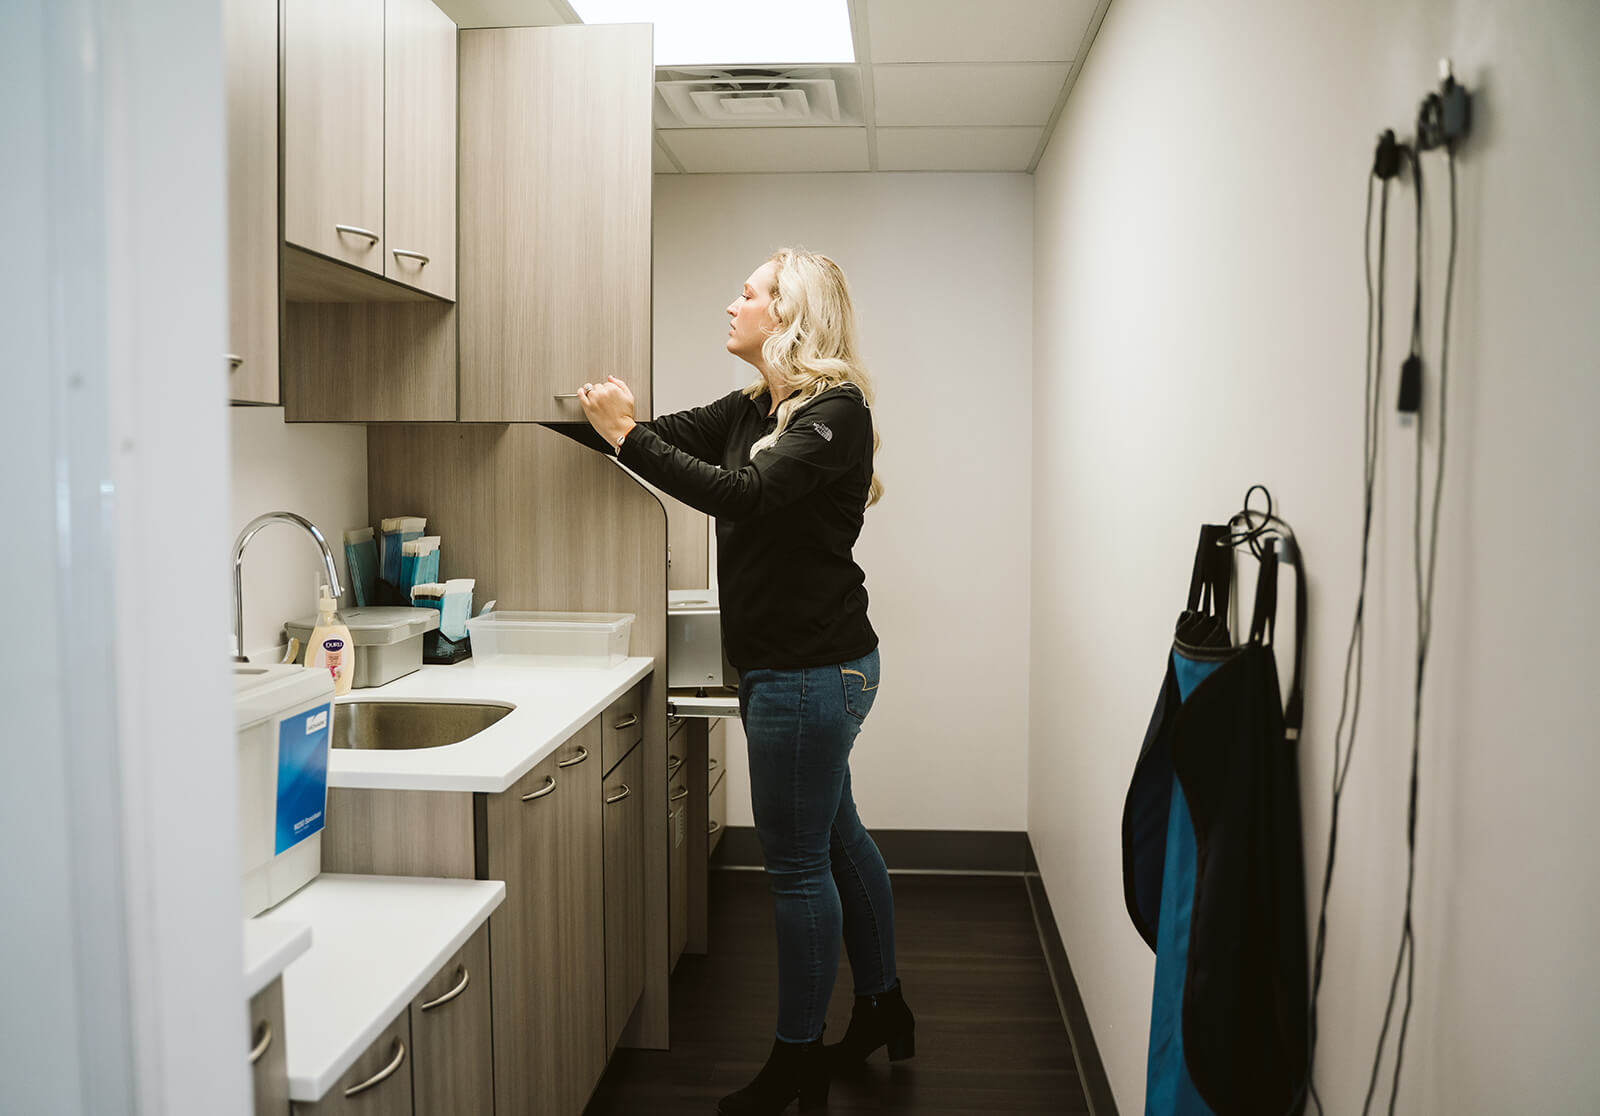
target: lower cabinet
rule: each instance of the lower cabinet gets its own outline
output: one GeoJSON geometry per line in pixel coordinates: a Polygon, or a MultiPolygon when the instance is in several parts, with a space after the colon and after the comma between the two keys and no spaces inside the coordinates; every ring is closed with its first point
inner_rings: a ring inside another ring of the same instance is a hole
{"type": "Polygon", "coordinates": [[[323,1099],[314,1103],[293,1102],[292,1110],[295,1116],[413,1116],[413,1075],[411,1059],[410,1012],[404,1010],[357,1059],[348,1072],[331,1088],[323,1099]]]}
{"type": "Polygon", "coordinates": [[[508,899],[490,918],[496,1116],[579,1116],[604,1068],[607,1056],[604,880],[601,841],[600,723],[597,719],[505,793],[483,796],[483,826],[480,835],[481,878],[504,880],[508,899]]]}
{"type": "Polygon", "coordinates": [[[289,1116],[290,1106],[285,1046],[282,978],[274,980],[264,989],[253,997],[250,1003],[250,1057],[255,1116],[289,1116]]]}
{"type": "Polygon", "coordinates": [[[463,1116],[467,1114],[489,1114],[494,1111],[488,926],[481,927],[461,950],[446,962],[412,1002],[409,1010],[412,1045],[412,1075],[414,1116],[463,1116]]]}
{"type": "Polygon", "coordinates": [[[688,880],[689,876],[689,789],[684,753],[689,738],[680,721],[671,731],[668,744],[668,856],[669,878],[669,967],[675,967],[687,945],[689,922],[688,880]]]}
{"type": "Polygon", "coordinates": [[[614,1049],[643,992],[645,959],[645,845],[644,748],[636,745],[605,779],[602,799],[604,846],[605,954],[605,1024],[607,1057],[614,1049]]]}

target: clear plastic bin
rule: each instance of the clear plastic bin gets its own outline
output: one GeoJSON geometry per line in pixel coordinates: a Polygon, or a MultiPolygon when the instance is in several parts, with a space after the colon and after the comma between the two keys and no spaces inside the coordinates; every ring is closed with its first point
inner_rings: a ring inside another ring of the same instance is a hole
{"type": "Polygon", "coordinates": [[[519,664],[564,666],[603,669],[619,664],[627,658],[633,614],[568,612],[493,611],[467,620],[474,660],[507,659],[519,664]]]}

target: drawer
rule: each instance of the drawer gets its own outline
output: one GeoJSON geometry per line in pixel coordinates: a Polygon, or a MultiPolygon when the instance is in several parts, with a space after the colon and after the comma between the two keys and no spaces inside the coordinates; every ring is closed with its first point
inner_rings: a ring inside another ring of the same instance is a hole
{"type": "Polygon", "coordinates": [[[686,784],[688,768],[686,761],[689,741],[687,736],[680,735],[677,739],[669,739],[666,767],[666,781],[670,790],[680,784],[686,784]]]}
{"type": "Polygon", "coordinates": [[[725,770],[726,756],[726,739],[727,735],[724,723],[721,717],[713,720],[708,733],[708,785],[714,785],[725,770]]]}
{"type": "Polygon", "coordinates": [[[414,1116],[449,1116],[453,1113],[490,1113],[494,1107],[488,926],[484,925],[449,959],[411,1002],[412,1070],[414,1116]]]}
{"type": "Polygon", "coordinates": [[[642,686],[636,686],[606,709],[602,716],[602,774],[608,774],[614,766],[626,756],[633,746],[642,739],[643,732],[642,709],[642,686]]]}
{"type": "Polygon", "coordinates": [[[254,1099],[254,1116],[288,1116],[290,1109],[289,1091],[285,1051],[284,1014],[281,979],[275,979],[250,1001],[250,1058],[254,1099]]]}
{"type": "Polygon", "coordinates": [[[726,776],[715,780],[708,797],[707,852],[708,859],[713,853],[720,842],[725,827],[726,811],[726,776]]]}

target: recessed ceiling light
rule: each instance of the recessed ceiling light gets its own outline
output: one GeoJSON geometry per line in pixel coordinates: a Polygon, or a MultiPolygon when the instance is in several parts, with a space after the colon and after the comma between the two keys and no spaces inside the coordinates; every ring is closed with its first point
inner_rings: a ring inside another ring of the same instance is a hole
{"type": "Polygon", "coordinates": [[[726,0],[570,0],[571,7],[585,24],[616,23],[654,23],[654,61],[657,66],[717,66],[765,64],[844,63],[854,62],[853,43],[846,0],[810,0],[806,2],[729,4],[726,0]]]}

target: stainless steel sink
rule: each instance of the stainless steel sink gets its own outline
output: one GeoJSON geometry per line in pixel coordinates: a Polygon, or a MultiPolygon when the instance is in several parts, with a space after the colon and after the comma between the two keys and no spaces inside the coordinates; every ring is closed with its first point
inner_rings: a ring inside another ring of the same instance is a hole
{"type": "Polygon", "coordinates": [[[510,712],[512,707],[503,705],[436,702],[409,702],[385,700],[341,702],[335,706],[331,745],[336,748],[378,749],[389,750],[439,747],[465,740],[497,722],[510,712]]]}

